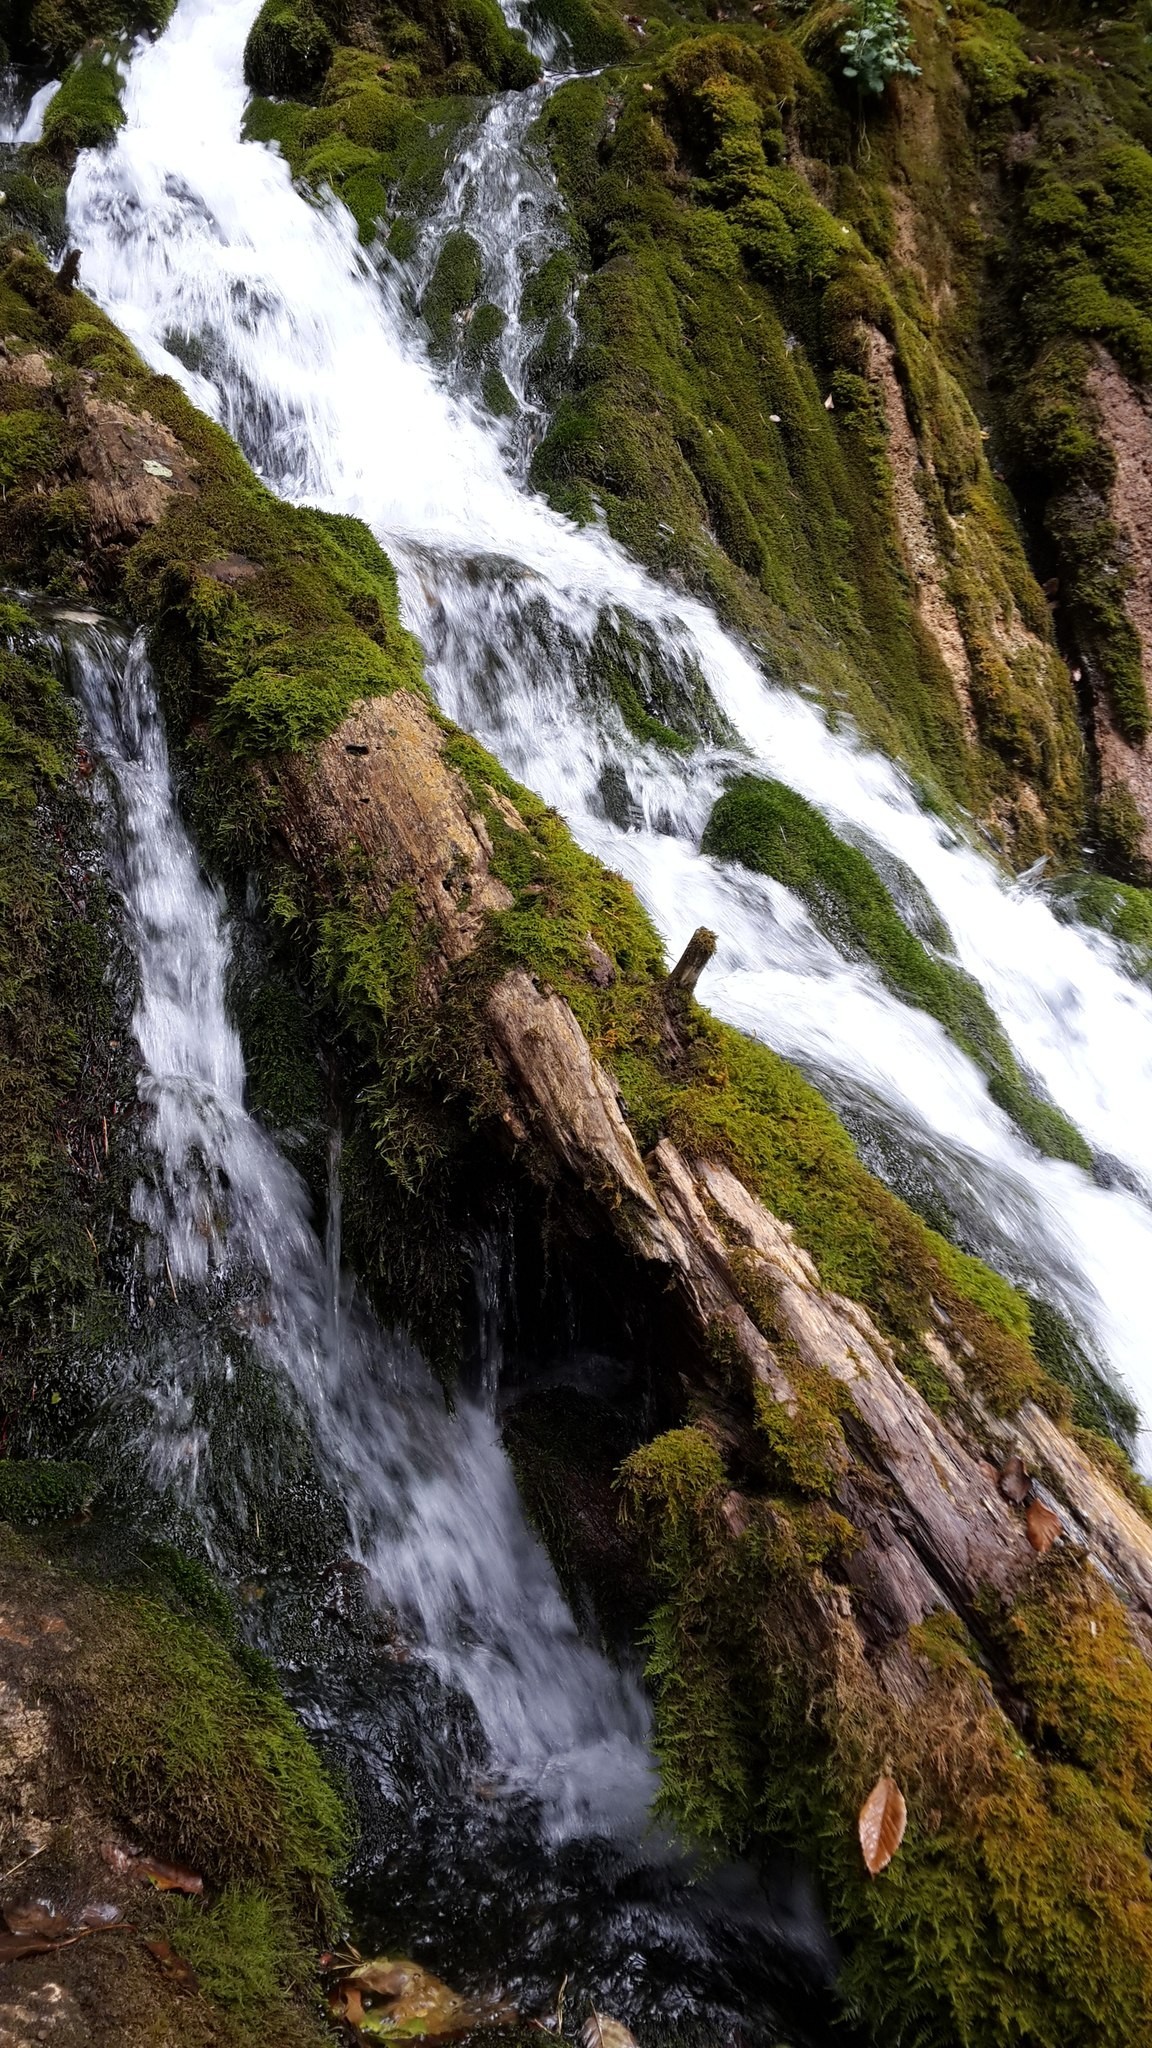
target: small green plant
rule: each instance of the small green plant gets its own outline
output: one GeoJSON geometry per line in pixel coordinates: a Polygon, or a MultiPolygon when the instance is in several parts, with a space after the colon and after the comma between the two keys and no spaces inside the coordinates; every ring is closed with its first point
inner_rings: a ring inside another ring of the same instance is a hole
{"type": "Polygon", "coordinates": [[[843,75],[858,82],[860,93],[882,95],[890,78],[897,75],[918,76],[920,68],[910,56],[911,29],[898,0],[859,0],[853,25],[846,33],[839,47],[844,60],[843,75]]]}

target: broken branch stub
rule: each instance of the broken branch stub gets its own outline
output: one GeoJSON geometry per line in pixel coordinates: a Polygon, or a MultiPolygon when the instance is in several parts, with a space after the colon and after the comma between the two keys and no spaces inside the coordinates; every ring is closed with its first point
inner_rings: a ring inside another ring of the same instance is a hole
{"type": "Polygon", "coordinates": [[[717,942],[717,935],[705,927],[698,927],[677,963],[667,978],[667,987],[682,995],[690,995],[694,993],[700,975],[715,953],[717,942]]]}

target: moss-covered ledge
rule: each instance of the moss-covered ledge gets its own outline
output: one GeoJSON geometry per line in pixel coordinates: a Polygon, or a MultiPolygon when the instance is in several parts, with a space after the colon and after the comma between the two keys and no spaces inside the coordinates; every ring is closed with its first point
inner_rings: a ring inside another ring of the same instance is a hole
{"type": "Polygon", "coordinates": [[[184,1558],[156,1546],[134,1558],[120,1531],[101,1534],[99,1523],[33,1538],[0,1524],[0,1599],[5,1617],[5,1685],[0,1708],[0,1778],[18,1781],[19,1797],[5,1816],[0,1904],[8,1912],[30,1899],[50,1901],[66,1925],[88,1908],[99,1931],[67,1947],[22,1958],[0,1984],[0,2021],[19,2039],[36,2038],[50,1984],[52,2013],[79,2025],[96,2048],[177,2040],[186,2048],[235,2048],[258,2037],[292,2048],[319,2048],[329,2038],[318,1996],[317,1961],[340,1924],[335,1882],[349,1845],[347,1816],[314,1751],[281,1699],[271,1670],[239,1645],[230,1609],[210,1579],[184,1558]],[[177,1866],[203,1883],[200,1895],[164,1894],[114,1859],[117,1848],[177,1866]]]}

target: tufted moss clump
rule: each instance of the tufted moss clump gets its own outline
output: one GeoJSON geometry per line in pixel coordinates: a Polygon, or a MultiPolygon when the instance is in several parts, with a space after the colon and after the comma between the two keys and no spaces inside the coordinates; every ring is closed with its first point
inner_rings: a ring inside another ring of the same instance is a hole
{"type": "Polygon", "coordinates": [[[1102,875],[1079,871],[1061,879],[1051,892],[1050,900],[1057,915],[1069,921],[1081,922],[1105,932],[1125,948],[1135,970],[1145,975],[1152,971],[1152,890],[1134,886],[1102,875]]]}
{"type": "Polygon", "coordinates": [[[123,84],[115,45],[99,42],[84,50],[69,70],[46,110],[41,141],[37,148],[46,157],[68,166],[81,149],[98,147],[112,140],[125,119],[120,98],[123,84]]]}
{"type": "Polygon", "coordinates": [[[55,1462],[48,1460],[21,1460],[0,1458],[0,1521],[20,1525],[31,1525],[77,1515],[88,1505],[96,1486],[95,1475],[89,1467],[80,1462],[55,1462]]]}
{"type": "MultiPolygon", "coordinates": [[[[315,1987],[316,1956],[335,1931],[338,1903],[334,1884],[349,1847],[349,1819],[315,1751],[276,1688],[271,1666],[240,1645],[231,1606],[202,1568],[155,1545],[134,1561],[122,1528],[104,1530],[97,1520],[83,1532],[33,1539],[0,1530],[0,1581],[28,1667],[15,1680],[16,1693],[34,1686],[37,1705],[53,1714],[56,1799],[47,1858],[67,1884],[70,1863],[78,1865],[75,1881],[90,1887],[96,1844],[111,1839],[135,1844],[202,1877],[203,1896],[153,1898],[140,1887],[131,1912],[133,1939],[167,1940],[198,1972],[200,2009],[223,2048],[255,2038],[314,2048],[324,2039],[315,1987]]],[[[141,1998],[145,2028],[154,2021],[146,1983],[141,1998]]]]}
{"type": "Polygon", "coordinates": [[[333,1875],[347,1849],[347,1824],[340,1802],[278,1690],[270,1667],[241,1663],[225,1641],[153,1599],[128,1594],[104,1600],[87,1589],[102,1626],[90,1629],[67,1684],[76,1711],[69,1738],[88,1779],[103,1801],[175,1858],[198,1869],[214,1887],[250,1883],[256,1874],[288,1904],[328,1921],[334,1913],[333,1875]]]}
{"type": "Polygon", "coordinates": [[[1149,710],[1141,673],[1140,639],[1125,602],[1132,575],[1111,503],[1115,423],[1104,416],[1097,377],[1102,362],[1112,361],[1139,383],[1152,369],[1152,136],[1146,120],[1149,48],[1135,11],[1082,29],[1077,23],[1029,22],[1023,41],[1030,60],[1017,116],[1026,140],[1013,150],[1005,189],[1006,231],[997,249],[987,329],[1016,489],[1044,532],[1059,576],[1061,611],[1078,660],[1090,665],[1092,682],[1108,699],[1119,731],[1137,744],[1149,732],[1149,710]]]}
{"type": "Polygon", "coordinates": [[[102,1140],[101,1115],[112,1107],[104,1091],[112,1010],[106,971],[111,946],[107,892],[92,862],[92,820],[74,768],[78,736],[74,712],[57,677],[18,647],[29,644],[30,621],[16,606],[4,606],[0,631],[11,643],[0,647],[0,1005],[5,1055],[0,1067],[0,1302],[8,1340],[47,1335],[57,1319],[91,1299],[101,1278],[95,1228],[107,1237],[105,1202],[110,1184],[81,1163],[102,1140]]]}
{"type": "Polygon", "coordinates": [[[157,33],[167,24],[174,0],[33,0],[33,4],[11,9],[12,20],[4,25],[11,53],[18,61],[43,64],[56,74],[92,42],[141,31],[157,33]]]}
{"type": "Polygon", "coordinates": [[[331,30],[319,12],[297,0],[264,0],[246,41],[244,56],[245,82],[256,92],[276,97],[309,98],[318,90],[326,75],[336,45],[331,30]]]}
{"type": "Polygon", "coordinates": [[[715,805],[703,840],[704,850],[772,876],[802,896],[817,921],[841,948],[872,961],[890,990],[933,1015],[989,1078],[991,1095],[1042,1152],[1091,1169],[1092,1153],[1072,1124],[1050,1104],[1038,1099],[1022,1074],[1008,1040],[978,984],[953,960],[939,955],[948,948],[946,933],[933,951],[902,921],[890,894],[864,853],[838,836],[812,805],[785,785],[749,775],[733,783],[715,805]]]}

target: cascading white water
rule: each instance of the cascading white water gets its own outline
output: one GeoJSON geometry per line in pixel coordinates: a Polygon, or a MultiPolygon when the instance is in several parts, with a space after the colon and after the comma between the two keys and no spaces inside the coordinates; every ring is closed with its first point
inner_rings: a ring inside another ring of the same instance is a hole
{"type": "MultiPolygon", "coordinates": [[[[1095,1350],[1152,1410],[1143,1280],[1152,1248],[1152,993],[1126,976],[1119,951],[1099,935],[1059,924],[1032,888],[1007,883],[991,863],[921,808],[901,771],[827,726],[813,706],[775,687],[705,607],[661,587],[596,529],[576,529],[529,492],[512,472],[499,432],[437,383],[397,281],[375,275],[342,208],[300,198],[276,153],[241,141],[243,45],[256,0],[182,0],[164,37],[135,55],[125,97],[127,124],[111,152],[80,159],[68,203],[84,281],[152,361],[231,427],[278,491],[363,515],[399,563],[407,617],[424,641],[439,701],[567,816],[579,838],[631,878],[674,949],[701,922],[722,937],[702,992],[715,1010],[808,1065],[845,1101],[871,1105],[962,1194],[989,1256],[1067,1308],[1095,1350]],[[869,970],[841,959],[784,889],[700,856],[699,835],[732,758],[703,746],[684,762],[635,745],[612,714],[581,694],[591,640],[605,612],[645,621],[671,669],[697,663],[750,756],[811,800],[836,824],[898,857],[918,878],[951,931],[961,963],[983,984],[1021,1059],[1129,1185],[1099,1186],[1077,1169],[1038,1158],[989,1098],[984,1080],[932,1020],[892,999],[869,970]],[[634,814],[627,828],[605,816],[605,768],[625,780],[634,814]],[[175,351],[189,335],[202,346],[204,369],[190,372],[175,351]]],[[[521,131],[498,102],[470,144],[472,174],[456,183],[447,214],[459,222],[482,204],[493,292],[510,314],[505,356],[516,369],[515,299],[523,188],[499,154],[521,131]]]]}
{"type": "MultiPolygon", "coordinates": [[[[149,1162],[133,1203],[157,1275],[176,1297],[209,1283],[231,1288],[250,1343],[307,1417],[320,1468],[347,1512],[353,1550],[378,1601],[396,1610],[417,1651],[471,1698],[504,1787],[536,1797],[554,1837],[575,1829],[640,1829],[652,1792],[640,1689],[581,1640],[543,1550],[526,1525],[494,1422],[482,1406],[462,1399],[450,1416],[439,1388],[419,1359],[384,1336],[340,1277],[337,1208],[333,1206],[327,1249],[311,1228],[309,1195],[298,1175],[244,1107],[244,1062],[225,1004],[229,946],[221,899],[205,880],[175,804],[163,730],[143,646],[90,627],[72,637],[71,666],[95,748],[115,780],[111,852],[140,978],[133,1028],[142,1063],[140,1094],[149,1110],[149,1162]]],[[[200,1460],[212,1453],[176,1389],[153,1398],[148,1444],[155,1478],[194,1493],[200,1460]]]]}
{"type": "Polygon", "coordinates": [[[13,68],[0,75],[0,144],[26,145],[38,142],[42,137],[45,113],[60,85],[60,81],[51,81],[38,87],[29,98],[19,76],[13,68]]]}

